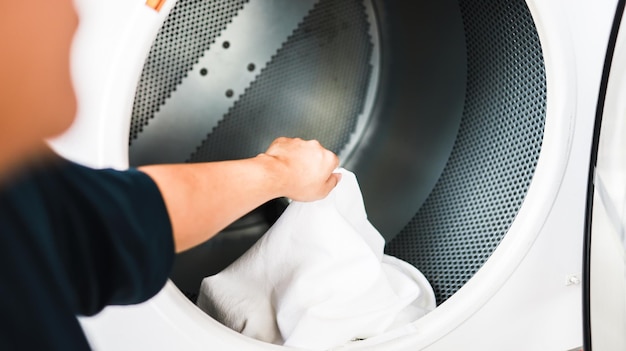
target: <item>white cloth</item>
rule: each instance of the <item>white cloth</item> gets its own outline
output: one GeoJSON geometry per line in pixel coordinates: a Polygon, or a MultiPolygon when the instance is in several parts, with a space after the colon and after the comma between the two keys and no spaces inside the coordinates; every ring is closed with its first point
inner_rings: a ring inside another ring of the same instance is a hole
{"type": "Polygon", "coordinates": [[[433,290],[421,273],[408,263],[383,254],[384,239],[367,219],[361,193],[355,176],[351,172],[340,170],[343,174],[340,183],[325,199],[311,203],[292,202],[278,220],[258,242],[240,258],[220,273],[203,279],[198,300],[198,306],[223,324],[245,335],[268,342],[316,350],[324,350],[356,340],[372,337],[414,321],[436,307],[433,290]]]}

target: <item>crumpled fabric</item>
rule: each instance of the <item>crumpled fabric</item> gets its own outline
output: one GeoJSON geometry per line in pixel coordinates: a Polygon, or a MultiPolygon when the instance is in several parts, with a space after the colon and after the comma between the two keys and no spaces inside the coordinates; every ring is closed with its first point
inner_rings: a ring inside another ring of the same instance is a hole
{"type": "Polygon", "coordinates": [[[202,282],[197,303],[200,308],[225,325],[247,336],[272,343],[315,350],[326,350],[351,342],[376,336],[416,320],[435,308],[434,292],[424,276],[413,266],[396,258],[383,254],[384,239],[368,220],[357,180],[353,173],[340,168],[342,180],[325,199],[313,202],[292,202],[278,220],[255,245],[236,261],[220,273],[206,278],[202,282]]]}

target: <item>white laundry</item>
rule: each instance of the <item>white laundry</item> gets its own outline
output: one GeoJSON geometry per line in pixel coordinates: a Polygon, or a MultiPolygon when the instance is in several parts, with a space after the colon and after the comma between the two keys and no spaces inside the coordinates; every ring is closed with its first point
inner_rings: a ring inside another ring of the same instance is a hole
{"type": "Polygon", "coordinates": [[[245,335],[268,342],[315,350],[326,350],[355,340],[369,338],[412,322],[435,308],[435,300],[433,290],[422,274],[408,263],[383,254],[384,239],[367,219],[361,194],[355,175],[345,170],[339,170],[343,173],[341,182],[325,199],[310,203],[292,202],[278,220],[258,242],[240,258],[220,273],[203,279],[198,300],[198,306],[223,324],[245,335]]]}

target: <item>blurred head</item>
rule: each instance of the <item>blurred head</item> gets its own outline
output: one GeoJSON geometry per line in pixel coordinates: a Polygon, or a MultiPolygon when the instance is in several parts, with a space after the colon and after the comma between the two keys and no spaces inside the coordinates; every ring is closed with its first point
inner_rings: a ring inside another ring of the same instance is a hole
{"type": "Polygon", "coordinates": [[[54,136],[62,132],[70,126],[75,116],[76,102],[70,78],[69,57],[73,35],[78,23],[72,0],[20,0],[0,2],[0,46],[2,50],[0,57],[0,176],[41,148],[43,138],[54,136]]]}

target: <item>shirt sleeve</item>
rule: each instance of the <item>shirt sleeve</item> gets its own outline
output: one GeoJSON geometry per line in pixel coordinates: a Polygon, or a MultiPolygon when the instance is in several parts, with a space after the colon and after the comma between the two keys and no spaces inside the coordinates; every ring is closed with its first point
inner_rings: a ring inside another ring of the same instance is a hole
{"type": "Polygon", "coordinates": [[[171,225],[165,205],[159,190],[149,176],[135,169],[124,171],[90,169],[64,160],[57,160],[31,168],[0,191],[0,308],[4,319],[13,318],[15,328],[29,328],[35,333],[39,326],[44,334],[53,334],[61,328],[65,320],[76,328],[74,314],[93,315],[107,305],[122,305],[143,302],[157,293],[165,284],[173,264],[174,250],[171,225]]]}
{"type": "Polygon", "coordinates": [[[106,305],[122,305],[143,302],[157,293],[165,284],[173,263],[174,249],[171,226],[165,205],[158,188],[149,176],[135,169],[124,171],[90,169],[64,160],[56,160],[26,174],[2,196],[0,227],[10,235],[19,238],[23,245],[18,254],[30,257],[31,276],[51,277],[75,314],[91,315],[97,313],[106,305]]]}

